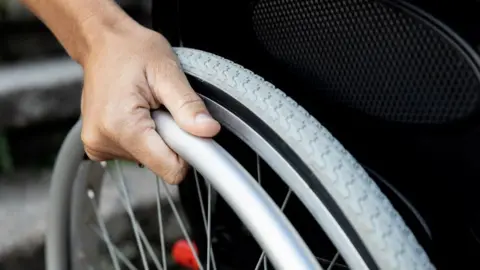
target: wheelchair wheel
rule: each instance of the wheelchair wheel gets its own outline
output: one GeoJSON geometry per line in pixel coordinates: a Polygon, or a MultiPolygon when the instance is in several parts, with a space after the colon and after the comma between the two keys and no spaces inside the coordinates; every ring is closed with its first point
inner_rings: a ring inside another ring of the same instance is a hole
{"type": "Polygon", "coordinates": [[[332,135],[301,107],[272,85],[251,72],[232,62],[212,54],[192,49],[177,48],[176,53],[195,90],[201,95],[213,116],[221,123],[223,130],[215,141],[196,138],[181,131],[165,113],[157,112],[153,114],[160,134],[171,147],[191,164],[193,168],[179,188],[166,185],[147,170],[118,161],[102,164],[85,160],[80,136],[81,122],[77,124],[68,135],[57,158],[52,179],[50,210],[47,238],[47,270],[84,269],[175,269],[168,254],[177,248],[172,243],[183,238],[191,253],[190,269],[321,269],[434,269],[427,256],[399,215],[363,169],[332,135]],[[138,195],[141,207],[133,207],[133,194],[146,182],[147,193],[138,195]],[[101,209],[123,205],[119,215],[101,209]],[[111,200],[111,185],[121,194],[118,201],[111,200]],[[172,225],[161,219],[168,213],[178,222],[172,225]],[[178,235],[168,235],[168,226],[177,226],[178,235]],[[155,210],[140,214],[144,205],[153,205],[155,210]],[[135,180],[126,182],[126,174],[135,180]],[[131,244],[118,247],[122,241],[131,244]]]}

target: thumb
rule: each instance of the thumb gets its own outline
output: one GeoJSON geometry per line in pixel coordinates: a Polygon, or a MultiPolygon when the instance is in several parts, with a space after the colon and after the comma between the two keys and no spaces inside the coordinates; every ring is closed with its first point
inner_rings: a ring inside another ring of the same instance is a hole
{"type": "MultiPolygon", "coordinates": [[[[152,74],[156,79],[148,81],[155,84],[150,86],[157,97],[169,111],[176,122],[182,129],[194,135],[202,137],[214,137],[220,130],[220,124],[211,117],[203,101],[195,92],[191,87],[183,71],[179,68],[178,64],[172,64],[171,70],[165,74],[152,74]]],[[[163,68],[158,70],[165,71],[163,68]]]]}

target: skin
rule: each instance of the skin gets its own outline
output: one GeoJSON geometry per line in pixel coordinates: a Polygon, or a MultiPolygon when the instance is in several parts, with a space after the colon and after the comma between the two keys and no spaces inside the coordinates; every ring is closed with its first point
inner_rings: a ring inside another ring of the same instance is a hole
{"type": "Polygon", "coordinates": [[[204,137],[213,137],[220,131],[220,125],[209,114],[203,102],[190,86],[169,43],[163,36],[140,25],[127,15],[113,0],[21,0],[29,9],[48,26],[71,57],[83,67],[84,75],[84,86],[82,94],[81,107],[83,126],[81,135],[85,150],[90,159],[97,161],[104,161],[114,159],[125,159],[143,164],[171,184],[177,184],[183,179],[188,169],[187,163],[169,148],[155,130],[155,124],[150,115],[150,110],[163,106],[168,109],[179,126],[186,131],[194,135],[204,137]]]}

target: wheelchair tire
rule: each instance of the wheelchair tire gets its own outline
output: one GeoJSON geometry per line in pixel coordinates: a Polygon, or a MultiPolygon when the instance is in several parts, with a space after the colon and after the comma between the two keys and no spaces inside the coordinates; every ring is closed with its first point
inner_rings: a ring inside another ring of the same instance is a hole
{"type": "MultiPolygon", "coordinates": [[[[185,73],[212,85],[208,93],[198,92],[216,101],[233,112],[264,137],[268,139],[270,144],[277,149],[282,149],[283,158],[295,167],[311,190],[334,217],[338,224],[362,257],[369,269],[434,269],[425,252],[395,209],[362,167],[322,125],[304,109],[272,84],[239,65],[216,55],[194,49],[177,48],[176,51],[185,73]]],[[[308,209],[328,234],[328,227],[314,209],[308,209]]],[[[302,194],[297,194],[306,206],[313,205],[302,194]]],[[[340,241],[332,240],[341,253],[340,241]]]]}

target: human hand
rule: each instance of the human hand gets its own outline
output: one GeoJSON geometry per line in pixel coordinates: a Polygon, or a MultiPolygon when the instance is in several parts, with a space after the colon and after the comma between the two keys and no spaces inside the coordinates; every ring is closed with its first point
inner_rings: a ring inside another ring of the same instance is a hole
{"type": "Polygon", "coordinates": [[[90,159],[97,161],[104,161],[114,159],[125,159],[143,164],[170,184],[178,184],[184,177],[188,168],[187,163],[169,148],[155,130],[155,124],[151,117],[151,109],[158,109],[162,104],[168,109],[179,126],[186,131],[196,136],[211,137],[219,133],[220,125],[209,114],[203,102],[191,87],[180,68],[178,60],[166,39],[157,33],[138,25],[129,25],[113,33],[109,33],[101,37],[100,45],[90,49],[89,55],[81,62],[84,69],[84,86],[81,106],[83,126],[81,135],[85,150],[90,159]]]}

